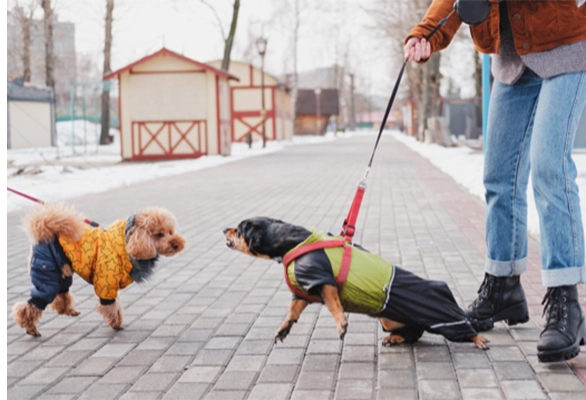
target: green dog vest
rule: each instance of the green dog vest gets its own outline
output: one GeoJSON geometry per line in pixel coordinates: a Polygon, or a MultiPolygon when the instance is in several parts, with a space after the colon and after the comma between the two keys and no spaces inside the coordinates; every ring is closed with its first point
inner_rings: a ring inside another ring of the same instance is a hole
{"type": "MultiPolygon", "coordinates": [[[[394,269],[392,265],[379,257],[357,247],[353,247],[349,272],[345,283],[339,295],[344,311],[374,316],[380,313],[385,307],[394,275],[394,269]]],[[[338,276],[343,256],[344,246],[322,249],[326,255],[332,270],[334,280],[338,276]]],[[[309,298],[313,297],[298,281],[296,275],[297,260],[293,260],[286,269],[287,277],[292,285],[298,290],[304,293],[309,298]]],[[[329,236],[323,232],[317,232],[313,230],[310,236],[291,251],[311,243],[334,240],[343,238],[329,236]]],[[[317,266],[322,268],[326,266],[317,266]]]]}

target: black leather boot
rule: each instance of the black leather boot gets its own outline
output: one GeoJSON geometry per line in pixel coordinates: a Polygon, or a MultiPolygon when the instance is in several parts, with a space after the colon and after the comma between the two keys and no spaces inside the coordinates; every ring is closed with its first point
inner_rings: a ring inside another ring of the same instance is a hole
{"type": "Polygon", "coordinates": [[[485,273],[485,278],[478,292],[479,296],[468,308],[466,313],[472,325],[476,331],[481,332],[491,330],[494,326],[494,322],[506,320],[509,325],[515,325],[519,323],[523,323],[529,321],[529,314],[524,292],[520,282],[520,276],[504,277],[498,277],[485,273]]]}
{"type": "Polygon", "coordinates": [[[547,292],[542,302],[545,306],[543,315],[547,315],[547,323],[545,328],[541,333],[537,347],[538,351],[538,358],[540,362],[554,362],[567,360],[576,357],[580,352],[580,346],[586,344],[586,322],[578,298],[578,291],[576,285],[547,288],[547,292]]]}

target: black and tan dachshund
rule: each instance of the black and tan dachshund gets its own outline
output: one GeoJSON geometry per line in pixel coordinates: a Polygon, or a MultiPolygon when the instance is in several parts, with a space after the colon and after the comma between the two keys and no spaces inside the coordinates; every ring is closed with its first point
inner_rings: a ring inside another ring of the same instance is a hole
{"type": "MultiPolygon", "coordinates": [[[[344,311],[366,314],[379,319],[384,331],[391,333],[383,339],[383,345],[390,345],[417,341],[425,331],[442,335],[452,342],[473,342],[476,347],[484,350],[488,348],[486,338],[476,332],[467,319],[465,313],[457,304],[451,291],[445,282],[425,280],[410,272],[388,263],[358,246],[353,246],[351,250],[351,262],[348,274],[341,291],[340,282],[336,282],[344,250],[340,247],[318,249],[299,256],[285,268],[285,277],[294,296],[286,317],[276,334],[275,340],[283,340],[308,304],[313,301],[324,303],[333,316],[339,335],[342,340],[349,326],[344,311]]],[[[228,228],[224,230],[227,246],[251,256],[282,261],[290,251],[312,243],[343,238],[313,231],[266,216],[243,220],[236,228],[228,228]]]]}

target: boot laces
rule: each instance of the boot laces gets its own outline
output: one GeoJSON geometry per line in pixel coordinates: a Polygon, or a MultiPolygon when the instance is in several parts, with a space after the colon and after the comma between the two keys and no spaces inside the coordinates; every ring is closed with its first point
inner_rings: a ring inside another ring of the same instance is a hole
{"type": "Polygon", "coordinates": [[[567,308],[566,304],[567,299],[565,291],[559,287],[549,287],[541,304],[544,305],[544,310],[542,315],[542,319],[547,313],[547,320],[546,329],[550,326],[561,324],[560,328],[561,332],[565,331],[565,327],[567,315],[567,308]]]}
{"type": "Polygon", "coordinates": [[[485,274],[484,279],[477,293],[479,294],[478,298],[473,301],[472,306],[474,307],[479,304],[483,302],[484,299],[488,299],[492,290],[494,286],[494,279],[490,274],[485,274]]]}

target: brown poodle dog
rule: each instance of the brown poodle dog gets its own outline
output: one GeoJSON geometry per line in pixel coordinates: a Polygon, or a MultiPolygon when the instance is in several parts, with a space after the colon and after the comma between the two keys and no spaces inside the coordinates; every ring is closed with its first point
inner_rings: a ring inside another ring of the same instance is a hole
{"type": "Polygon", "coordinates": [[[29,266],[33,287],[29,301],[15,304],[12,313],[16,322],[32,336],[41,336],[36,326],[47,304],[57,313],[76,317],[80,313],[75,309],[73,296],[69,292],[74,272],[93,285],[100,302],[97,309],[111,327],[116,330],[122,329],[123,315],[122,306],[117,298],[117,291],[135,282],[143,282],[151,276],[159,255],[172,256],[183,250],[186,240],[175,232],[177,225],[176,218],[167,210],[157,207],[144,208],[126,219],[117,220],[106,229],[90,227],[84,223],[84,217],[72,207],[59,203],[50,203],[34,207],[26,216],[25,227],[32,245],[29,266]]]}

